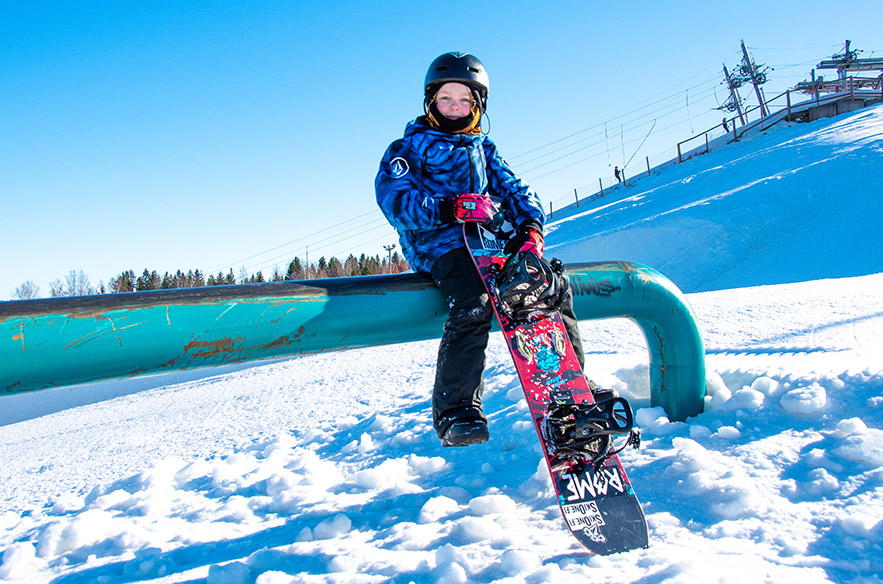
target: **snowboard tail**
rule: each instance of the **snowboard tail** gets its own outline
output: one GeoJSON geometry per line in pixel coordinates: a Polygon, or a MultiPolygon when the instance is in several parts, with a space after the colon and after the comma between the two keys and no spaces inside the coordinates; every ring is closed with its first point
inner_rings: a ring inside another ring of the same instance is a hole
{"type": "Polygon", "coordinates": [[[495,313],[514,362],[546,461],[564,519],[573,535],[591,552],[604,555],[647,547],[649,543],[648,530],[642,508],[616,453],[629,445],[637,447],[640,435],[634,430],[631,409],[625,400],[615,397],[595,403],[589,384],[581,369],[560,314],[557,310],[514,320],[501,308],[495,285],[495,276],[507,259],[503,254],[506,238],[503,234],[489,230],[476,223],[464,223],[464,238],[491,298],[495,313]],[[617,451],[611,445],[616,435],[626,435],[625,444],[617,451]]]}

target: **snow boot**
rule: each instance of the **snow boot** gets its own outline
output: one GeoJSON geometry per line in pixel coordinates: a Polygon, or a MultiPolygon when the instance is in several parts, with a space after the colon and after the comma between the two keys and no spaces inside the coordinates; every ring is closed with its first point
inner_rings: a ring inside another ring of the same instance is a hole
{"type": "Polygon", "coordinates": [[[609,399],[620,397],[620,395],[616,389],[602,389],[592,380],[585,376],[589,387],[592,393],[594,402],[598,402],[605,401],[609,399]]]}
{"type": "Polygon", "coordinates": [[[478,419],[467,419],[453,422],[444,433],[441,438],[442,445],[445,447],[464,446],[484,443],[488,441],[489,435],[487,424],[484,420],[478,419]]]}

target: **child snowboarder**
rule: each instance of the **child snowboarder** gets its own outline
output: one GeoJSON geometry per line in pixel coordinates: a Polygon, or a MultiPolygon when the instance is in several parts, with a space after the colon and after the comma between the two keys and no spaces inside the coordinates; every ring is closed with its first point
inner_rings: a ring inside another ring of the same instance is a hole
{"type": "MultiPolygon", "coordinates": [[[[407,124],[403,138],[393,141],[382,158],[375,182],[376,200],[384,214],[398,232],[404,256],[415,271],[430,274],[451,307],[439,348],[432,403],[434,427],[444,447],[484,443],[489,438],[486,418],[482,410],[484,357],[494,313],[487,294],[463,240],[461,223],[471,221],[490,223],[499,211],[517,230],[505,250],[507,254],[529,250],[542,257],[544,214],[537,194],[509,168],[490,138],[480,130],[487,104],[489,79],[483,63],[469,53],[449,52],[437,57],[429,67],[424,83],[424,115],[407,124]]],[[[585,360],[572,304],[572,293],[567,288],[560,310],[581,366],[585,360]]]]}

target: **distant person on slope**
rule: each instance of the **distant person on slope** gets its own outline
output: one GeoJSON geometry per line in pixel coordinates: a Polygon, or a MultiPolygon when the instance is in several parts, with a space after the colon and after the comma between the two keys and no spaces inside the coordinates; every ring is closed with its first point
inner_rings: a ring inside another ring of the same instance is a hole
{"type": "MultiPolygon", "coordinates": [[[[444,447],[484,443],[488,438],[487,420],[482,410],[484,356],[494,311],[463,239],[461,223],[469,221],[489,223],[499,211],[517,230],[507,248],[507,253],[530,251],[542,256],[544,215],[537,195],[511,170],[480,126],[487,105],[488,77],[484,66],[473,54],[450,52],[437,57],[431,64],[424,80],[424,114],[406,125],[404,137],[391,143],[383,157],[375,181],[376,199],[385,216],[399,233],[403,253],[413,270],[430,274],[451,307],[439,348],[433,395],[433,425],[444,447]]],[[[560,310],[581,366],[584,356],[569,288],[560,310]]]]}

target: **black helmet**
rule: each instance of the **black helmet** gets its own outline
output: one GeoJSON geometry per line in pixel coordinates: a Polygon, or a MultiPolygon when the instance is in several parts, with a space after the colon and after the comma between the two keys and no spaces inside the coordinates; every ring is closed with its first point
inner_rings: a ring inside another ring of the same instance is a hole
{"type": "Polygon", "coordinates": [[[495,276],[494,291],[502,311],[509,318],[516,321],[523,321],[535,315],[541,315],[558,309],[569,286],[569,280],[560,261],[553,258],[551,265],[532,252],[521,252],[510,257],[495,276]]]}
{"type": "Polygon", "coordinates": [[[449,52],[438,56],[430,65],[425,78],[424,87],[425,104],[428,105],[429,101],[443,84],[450,82],[457,82],[466,85],[478,94],[482,110],[486,109],[489,84],[489,79],[485,68],[479,59],[469,53],[449,52]]]}

